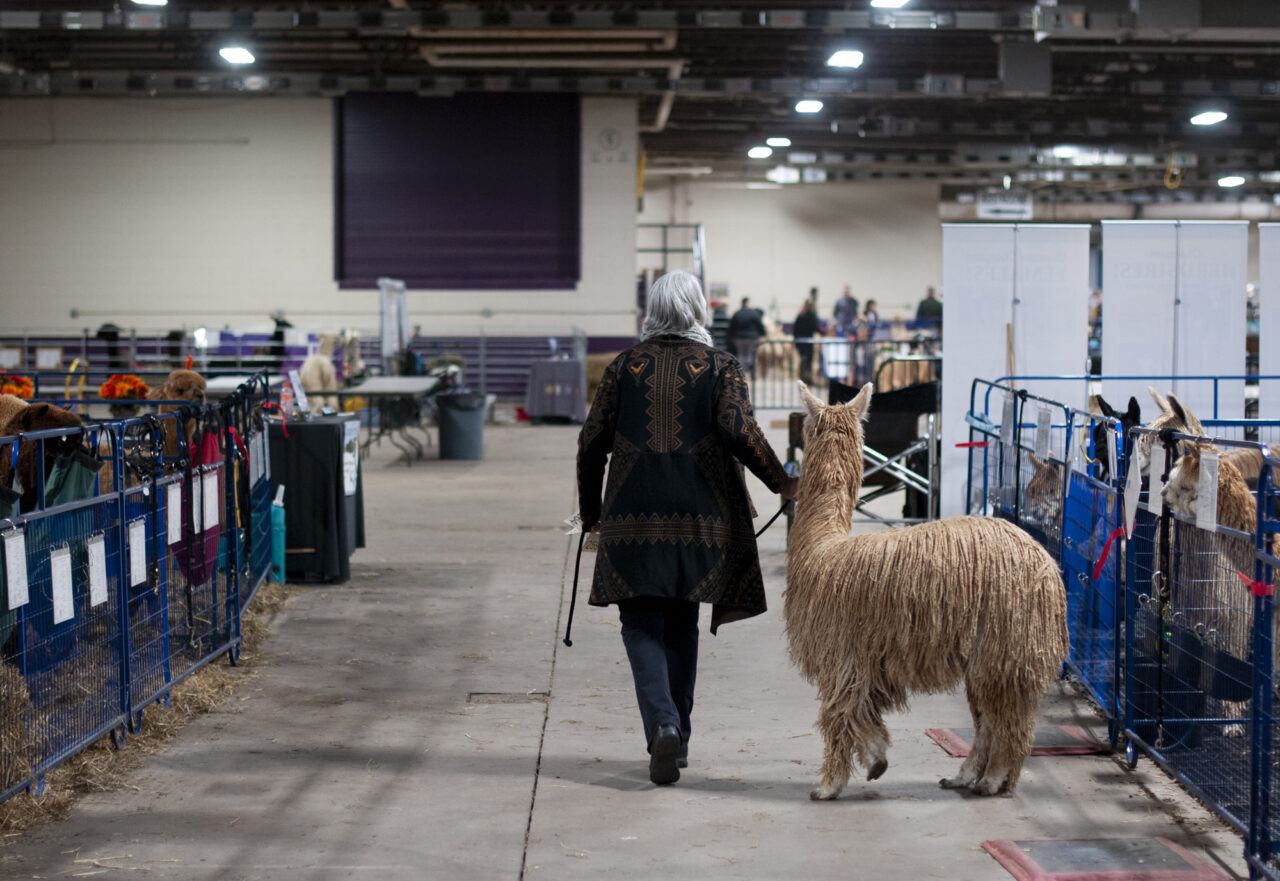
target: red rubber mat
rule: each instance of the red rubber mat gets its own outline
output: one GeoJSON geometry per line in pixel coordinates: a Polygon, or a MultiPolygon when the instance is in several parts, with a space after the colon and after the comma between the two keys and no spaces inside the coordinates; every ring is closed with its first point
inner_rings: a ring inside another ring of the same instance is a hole
{"type": "MultiPolygon", "coordinates": [[[[1097,754],[1110,752],[1109,746],[1094,739],[1081,728],[1072,726],[1054,726],[1036,729],[1031,756],[1052,756],[1097,754]]],[[[936,728],[926,730],[926,734],[954,757],[968,757],[973,736],[973,728],[936,728]]]]}
{"type": "Polygon", "coordinates": [[[1018,881],[1230,881],[1227,877],[1182,847],[1164,838],[1144,839],[1052,840],[988,840],[982,846],[1018,881]]]}

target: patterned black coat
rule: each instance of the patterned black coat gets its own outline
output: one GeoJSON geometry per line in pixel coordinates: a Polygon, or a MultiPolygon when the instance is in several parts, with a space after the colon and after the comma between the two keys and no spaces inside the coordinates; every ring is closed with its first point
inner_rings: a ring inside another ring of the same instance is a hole
{"type": "Polygon", "coordinates": [[[599,548],[589,603],[600,606],[636,596],[666,596],[713,604],[712,633],[721,624],[759,614],[767,609],[749,499],[740,462],[753,471],[772,491],[781,492],[786,472],[754,419],[746,379],[737,361],[728,353],[678,336],[653,337],[622,353],[607,367],[580,435],[577,465],[580,511],[585,524],[600,523],[599,548]],[[609,461],[607,489],[601,494],[607,457],[609,461]]]}

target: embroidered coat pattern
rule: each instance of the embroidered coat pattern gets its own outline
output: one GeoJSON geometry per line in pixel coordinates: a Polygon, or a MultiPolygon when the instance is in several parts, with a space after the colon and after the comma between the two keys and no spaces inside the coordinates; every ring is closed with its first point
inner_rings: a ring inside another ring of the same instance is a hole
{"type": "Polygon", "coordinates": [[[636,596],[666,596],[713,604],[712,633],[721,624],[759,614],[767,608],[752,521],[752,510],[741,466],[745,465],[776,493],[785,481],[785,471],[754,418],[747,383],[739,363],[730,354],[678,336],[651,338],[622,353],[606,369],[579,437],[577,471],[581,517],[587,525],[599,522],[599,548],[589,603],[601,606],[636,596]],[[607,461],[609,478],[602,493],[607,461]]]}

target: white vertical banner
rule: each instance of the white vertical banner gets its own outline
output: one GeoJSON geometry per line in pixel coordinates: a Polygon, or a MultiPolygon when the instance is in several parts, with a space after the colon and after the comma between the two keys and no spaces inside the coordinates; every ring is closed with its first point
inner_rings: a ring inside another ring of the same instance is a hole
{"type": "MultiPolygon", "coordinates": [[[[1259,223],[1259,289],[1258,293],[1259,311],[1259,376],[1280,376],[1280,223],[1259,223]]],[[[1280,419],[1280,380],[1261,380],[1259,384],[1259,419],[1280,419]]]]}
{"type": "MultiPolygon", "coordinates": [[[[1015,373],[1025,376],[1079,375],[1087,373],[1088,359],[1089,239],[1090,229],[1088,224],[1019,224],[1016,229],[1016,288],[1013,310],[1015,373]]],[[[1088,403],[1085,383],[1023,381],[1018,385],[1034,394],[1082,409],[1088,403]]]]}
{"type": "MultiPolygon", "coordinates": [[[[970,438],[965,419],[974,378],[994,380],[1009,373],[1005,327],[1011,322],[1014,285],[1014,225],[1005,224],[942,224],[942,283],[947,312],[943,349],[942,436],[940,503],[942,517],[964,515],[968,473],[969,449],[956,447],[970,438]]],[[[1000,400],[992,400],[993,421],[999,418],[1000,400]]],[[[980,395],[975,405],[981,411],[985,402],[980,395]]]]}
{"type": "MultiPolygon", "coordinates": [[[[1174,373],[1173,350],[1178,257],[1178,221],[1103,221],[1102,226],[1102,374],[1108,376],[1165,376],[1174,373]]],[[[1172,386],[1168,381],[1106,380],[1101,391],[1111,405],[1123,411],[1130,396],[1138,397],[1144,423],[1155,417],[1155,405],[1146,389],[1151,384],[1163,393],[1172,386]]]]}
{"type": "MultiPolygon", "coordinates": [[[[1246,371],[1246,294],[1248,251],[1248,221],[1179,221],[1178,289],[1174,351],[1175,373],[1181,376],[1242,376],[1246,371]]],[[[1172,390],[1201,420],[1214,417],[1214,384],[1208,381],[1176,380],[1172,390]]],[[[1217,418],[1242,419],[1244,415],[1244,380],[1226,380],[1218,383],[1217,418]]]]}

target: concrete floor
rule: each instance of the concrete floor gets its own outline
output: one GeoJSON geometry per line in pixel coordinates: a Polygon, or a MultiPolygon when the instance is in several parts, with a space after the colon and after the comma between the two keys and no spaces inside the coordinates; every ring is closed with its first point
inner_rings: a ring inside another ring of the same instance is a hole
{"type": "MultiPolygon", "coordinates": [[[[760,540],[771,613],[708,635],[704,630],[690,764],[675,787],[652,787],[615,613],[585,605],[592,556],[586,557],[572,649],[561,645],[577,540],[564,536],[561,521],[573,511],[576,426],[487,426],[485,461],[401,463],[386,446],[364,463],[369,546],[354,556],[350,584],[307,588],[276,621],[258,676],[219,711],[198,719],[135,777],[135,789],[87,797],[66,821],[0,840],[0,878],[73,877],[309,881],[346,878],[419,879],[952,879],[1003,881],[1011,876],[980,848],[984,839],[1169,837],[1234,877],[1244,877],[1241,840],[1145,760],[1131,773],[1117,756],[1029,758],[1016,797],[981,799],[937,787],[958,763],[925,736],[925,728],[971,725],[963,695],[922,697],[888,723],[894,740],[888,773],[872,785],[855,778],[837,803],[809,801],[821,758],[814,691],[787,663],[780,616],[786,550],[781,521],[760,540]]],[[[1106,733],[1090,707],[1057,684],[1041,710],[1046,724],[1078,724],[1106,733]]],[[[767,517],[777,500],[753,482],[757,506],[767,517]]],[[[780,455],[785,449],[785,431],[768,431],[780,455]]]]}

